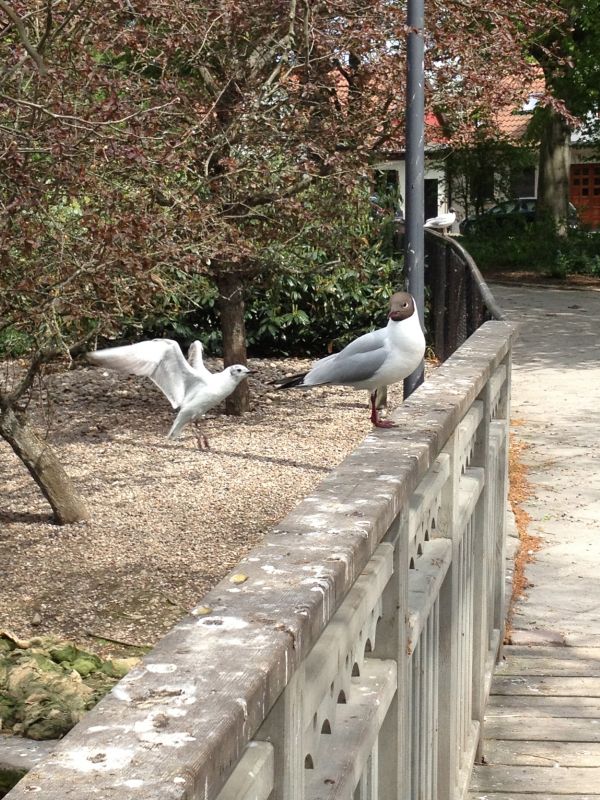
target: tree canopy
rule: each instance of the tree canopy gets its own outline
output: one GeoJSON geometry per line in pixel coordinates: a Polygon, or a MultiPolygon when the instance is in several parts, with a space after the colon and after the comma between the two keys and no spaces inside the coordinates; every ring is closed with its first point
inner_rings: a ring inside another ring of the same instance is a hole
{"type": "Polygon", "coordinates": [[[538,35],[531,40],[530,51],[543,71],[548,96],[535,112],[532,131],[540,137],[539,188],[538,212],[540,216],[550,216],[562,234],[566,234],[567,226],[569,190],[569,150],[571,134],[574,128],[586,124],[589,130],[598,132],[597,116],[600,109],[600,3],[596,0],[577,2],[558,0],[556,23],[549,28],[542,27],[538,35]]]}
{"type": "MultiPolygon", "coordinates": [[[[4,413],[13,408],[41,363],[58,352],[67,355],[95,335],[116,335],[126,322],[138,321],[151,312],[176,313],[193,299],[200,276],[216,282],[223,321],[225,362],[244,359],[243,292],[259,270],[278,270],[302,261],[303,248],[317,245],[337,258],[360,260],[365,238],[348,222],[357,203],[366,202],[365,186],[370,160],[387,143],[402,142],[404,94],[405,8],[388,0],[318,2],[314,0],[258,0],[249,7],[234,0],[106,0],[0,0],[0,107],[1,113],[0,220],[0,334],[22,335],[34,358],[28,378],[2,397],[4,413]]],[[[427,53],[431,100],[444,111],[450,136],[459,142],[495,104],[504,75],[528,67],[523,43],[550,11],[527,0],[497,0],[482,7],[478,0],[436,0],[428,5],[427,53]]]]}

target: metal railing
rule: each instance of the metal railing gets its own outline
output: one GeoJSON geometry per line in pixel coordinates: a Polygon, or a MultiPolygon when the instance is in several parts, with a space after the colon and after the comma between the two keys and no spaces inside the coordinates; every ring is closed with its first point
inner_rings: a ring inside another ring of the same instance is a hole
{"type": "Polygon", "coordinates": [[[441,234],[429,228],[425,228],[425,280],[430,318],[427,327],[435,354],[443,362],[484,322],[491,319],[502,320],[506,318],[471,256],[455,238],[441,234]]]}
{"type": "Polygon", "coordinates": [[[32,795],[47,800],[63,800],[68,795],[121,800],[313,800],[336,797],[351,800],[454,800],[465,797],[504,619],[504,536],[512,328],[504,322],[485,324],[394,413],[398,428],[374,432],[207,595],[191,615],[182,620],[8,795],[9,800],[24,800],[32,795]]]}

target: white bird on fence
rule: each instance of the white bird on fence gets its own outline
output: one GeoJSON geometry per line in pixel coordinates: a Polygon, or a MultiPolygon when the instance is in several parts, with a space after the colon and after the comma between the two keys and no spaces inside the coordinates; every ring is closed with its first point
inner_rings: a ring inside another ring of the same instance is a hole
{"type": "Polygon", "coordinates": [[[424,356],[425,341],[414,299],[409,293],[400,292],[393,295],[390,300],[390,310],[386,327],[361,336],[352,342],[341,351],[317,361],[308,372],[274,381],[278,388],[308,388],[324,385],[343,385],[358,389],[366,389],[370,391],[371,421],[375,427],[394,427],[394,422],[380,419],[377,408],[377,389],[398,382],[412,373],[419,365],[424,356]]]}
{"type": "Polygon", "coordinates": [[[453,225],[456,220],[456,214],[453,208],[450,208],[448,212],[439,215],[435,217],[430,218],[425,221],[424,226],[425,227],[441,230],[445,234],[447,234],[447,230],[453,225]]]}
{"type": "Polygon", "coordinates": [[[208,438],[200,431],[199,418],[231,394],[240,382],[252,373],[247,367],[239,364],[230,366],[218,373],[211,373],[202,362],[202,344],[197,342],[190,348],[191,364],[187,362],[177,342],[167,339],[155,339],[128,345],[88,352],[86,356],[91,363],[121,372],[149,377],[161,390],[178,413],[168,434],[168,438],[177,438],[186,424],[193,422],[197,430],[196,438],[200,449],[209,447],[208,438]]]}

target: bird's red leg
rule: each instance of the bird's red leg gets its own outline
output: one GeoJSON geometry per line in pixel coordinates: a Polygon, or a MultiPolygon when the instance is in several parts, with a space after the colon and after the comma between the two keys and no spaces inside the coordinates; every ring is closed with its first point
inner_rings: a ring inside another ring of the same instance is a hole
{"type": "Polygon", "coordinates": [[[210,445],[207,437],[201,430],[200,424],[198,420],[195,420],[193,424],[196,431],[196,439],[199,450],[210,449],[210,445]]]}
{"type": "Polygon", "coordinates": [[[388,428],[395,427],[395,424],[390,420],[385,420],[380,418],[376,405],[377,395],[376,389],[375,391],[371,393],[371,420],[372,424],[376,427],[383,428],[388,428]]]}

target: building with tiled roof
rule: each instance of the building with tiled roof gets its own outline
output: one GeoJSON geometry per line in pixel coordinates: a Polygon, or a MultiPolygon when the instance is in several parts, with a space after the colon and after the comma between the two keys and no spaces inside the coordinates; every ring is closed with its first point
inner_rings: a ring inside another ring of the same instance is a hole
{"type": "MultiPolygon", "coordinates": [[[[583,126],[572,135],[569,190],[570,200],[577,208],[582,224],[592,229],[600,229],[600,150],[587,139],[583,126]]],[[[446,168],[451,151],[442,124],[432,112],[427,112],[426,120],[425,219],[448,210],[450,204],[455,208],[459,219],[468,213],[459,199],[460,193],[452,190],[446,168]]],[[[517,107],[513,104],[500,108],[495,115],[493,128],[499,140],[515,146],[536,147],[527,139],[534,108],[546,95],[544,79],[541,74],[523,88],[522,104],[517,107]]],[[[395,189],[399,196],[398,206],[402,208],[405,186],[403,132],[399,130],[398,135],[388,151],[375,166],[379,181],[395,189]]],[[[510,176],[510,195],[517,197],[537,197],[538,169],[532,162],[531,166],[521,166],[519,170],[510,176]]],[[[502,182],[491,171],[486,206],[490,206],[507,198],[506,190],[501,189],[502,182]]],[[[506,93],[514,95],[514,90],[506,93]]]]}

